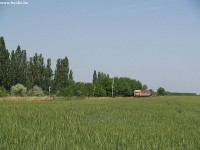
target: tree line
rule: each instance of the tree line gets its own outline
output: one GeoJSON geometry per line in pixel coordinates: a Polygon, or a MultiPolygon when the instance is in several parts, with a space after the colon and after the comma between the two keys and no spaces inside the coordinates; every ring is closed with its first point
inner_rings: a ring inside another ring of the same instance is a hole
{"type": "MultiPolygon", "coordinates": [[[[51,59],[49,58],[45,61],[44,57],[40,54],[35,53],[34,56],[28,58],[26,51],[17,46],[16,50],[12,50],[10,53],[6,48],[5,42],[3,37],[0,37],[0,96],[9,94],[14,95],[20,96],[31,95],[39,95],[41,96],[49,94],[60,96],[68,97],[75,96],[100,97],[105,97],[118,96],[127,97],[133,95],[133,91],[137,89],[146,90],[148,89],[147,85],[143,85],[140,81],[126,77],[112,77],[108,74],[94,70],[91,83],[77,82],[73,81],[73,71],[69,67],[69,62],[67,57],[57,59],[55,71],[51,67],[51,59]]],[[[155,92],[151,90],[152,95],[180,95],[180,93],[175,93],[165,92],[165,88],[160,88],[155,92]]]]}
{"type": "Polygon", "coordinates": [[[142,89],[142,87],[143,87],[141,82],[134,79],[132,79],[125,77],[117,77],[111,78],[109,75],[102,72],[98,72],[98,74],[95,69],[93,75],[92,83],[88,83],[78,82],[71,84],[68,86],[59,90],[57,94],[60,96],[78,96],[97,97],[110,97],[119,96],[126,97],[131,96],[133,95],[133,91],[137,89],[142,89]]]}
{"type": "MultiPolygon", "coordinates": [[[[107,96],[132,96],[134,89],[142,89],[143,86],[141,82],[136,80],[125,77],[118,77],[112,78],[107,74],[94,70],[92,82],[91,83],[77,82],[73,81],[73,71],[69,67],[69,62],[67,57],[62,58],[64,59],[59,58],[56,63],[56,67],[54,71],[51,67],[51,59],[49,58],[45,61],[44,57],[40,54],[35,53],[35,55],[28,58],[26,51],[20,48],[22,47],[17,46],[16,50],[12,50],[10,53],[6,48],[5,42],[3,37],[0,37],[0,90],[4,89],[11,93],[19,93],[21,92],[14,92],[11,90],[16,89],[27,92],[29,91],[33,91],[33,89],[41,89],[44,94],[49,94],[49,90],[53,95],[63,96],[94,96],[98,97],[107,96]]],[[[21,93],[18,95],[25,95],[21,93]]]]}
{"type": "Polygon", "coordinates": [[[28,90],[33,88],[36,85],[42,88],[42,89],[46,94],[49,90],[49,87],[51,87],[52,91],[55,91],[66,86],[67,86],[70,81],[73,81],[73,74],[72,70],[69,69],[69,65],[68,58],[66,57],[62,59],[60,57],[57,61],[57,63],[55,71],[52,70],[51,65],[51,60],[49,57],[45,63],[44,57],[40,54],[34,53],[36,54],[32,57],[28,58],[26,51],[27,50],[22,50],[20,46],[17,46],[16,50],[12,50],[10,53],[6,48],[5,42],[3,37],[0,37],[0,87],[4,88],[8,91],[10,91],[11,87],[19,83],[25,86],[28,90]]]}

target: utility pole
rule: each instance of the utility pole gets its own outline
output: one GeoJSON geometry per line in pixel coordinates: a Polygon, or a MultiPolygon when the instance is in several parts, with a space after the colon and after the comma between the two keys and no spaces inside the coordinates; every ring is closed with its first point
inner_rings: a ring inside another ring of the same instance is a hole
{"type": "Polygon", "coordinates": [[[114,95],[113,96],[114,89],[114,78],[113,76],[112,87],[112,98],[114,95]]]}
{"type": "Polygon", "coordinates": [[[94,86],[93,91],[93,97],[94,97],[96,86],[94,86]]]}
{"type": "Polygon", "coordinates": [[[50,95],[51,87],[49,85],[49,97],[50,95]]]}

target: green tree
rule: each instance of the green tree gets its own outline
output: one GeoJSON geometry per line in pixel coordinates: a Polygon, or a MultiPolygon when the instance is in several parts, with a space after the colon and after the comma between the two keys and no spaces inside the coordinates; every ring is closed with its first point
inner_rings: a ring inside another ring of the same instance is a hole
{"type": "Polygon", "coordinates": [[[34,56],[30,58],[30,61],[28,65],[28,70],[27,75],[28,73],[28,78],[30,78],[27,83],[31,85],[31,88],[36,85],[42,88],[43,89],[47,89],[46,84],[47,84],[46,81],[47,80],[46,75],[47,71],[46,73],[46,68],[44,63],[44,59],[41,53],[39,56],[36,52],[34,56]]]}
{"type": "Polygon", "coordinates": [[[97,80],[98,80],[102,77],[106,77],[109,78],[109,74],[106,74],[102,72],[98,72],[97,76],[97,80]]]}
{"type": "Polygon", "coordinates": [[[69,86],[74,84],[75,83],[73,77],[73,71],[71,69],[69,73],[68,81],[67,85],[69,86]]]}
{"type": "Polygon", "coordinates": [[[10,65],[10,71],[11,85],[14,85],[18,83],[24,84],[26,83],[27,67],[27,61],[26,50],[21,50],[21,47],[18,45],[16,50],[11,52],[10,65]]]}
{"type": "Polygon", "coordinates": [[[160,96],[164,96],[166,93],[164,88],[162,87],[161,87],[157,89],[157,95],[160,96]]]}
{"type": "Polygon", "coordinates": [[[96,70],[94,70],[92,83],[94,84],[97,80],[98,79],[97,76],[96,70]]]}
{"type": "Polygon", "coordinates": [[[97,84],[95,89],[94,96],[97,97],[103,97],[107,96],[106,90],[104,88],[101,84],[97,84]]]}
{"type": "Polygon", "coordinates": [[[55,89],[63,88],[67,86],[68,84],[69,86],[68,78],[69,80],[69,67],[68,58],[66,57],[63,59],[58,59],[57,62],[55,73],[54,79],[54,83],[55,89]]]}
{"type": "Polygon", "coordinates": [[[136,90],[138,90],[142,88],[142,86],[141,82],[136,80],[125,77],[120,77],[122,78],[115,78],[115,82],[114,89],[115,96],[121,96],[125,97],[129,96],[128,97],[133,95],[133,91],[136,90]]]}
{"type": "Polygon", "coordinates": [[[73,72],[74,71],[70,70],[69,75],[69,80],[73,81],[73,72]]]}
{"type": "Polygon", "coordinates": [[[142,88],[142,90],[147,90],[148,88],[148,86],[147,85],[143,85],[142,88]]]}
{"type": "Polygon", "coordinates": [[[27,88],[25,87],[21,84],[16,84],[16,85],[11,87],[11,95],[18,96],[22,96],[20,97],[25,96],[26,96],[27,92],[27,88]]]}
{"type": "Polygon", "coordinates": [[[118,96],[131,96],[132,94],[131,84],[131,80],[128,78],[124,78],[125,77],[121,78],[116,78],[115,81],[115,87],[114,85],[115,89],[115,95],[118,96]]]}
{"type": "Polygon", "coordinates": [[[98,92],[99,90],[99,94],[97,95],[107,96],[111,96],[112,94],[111,95],[112,91],[112,79],[111,79],[107,76],[102,75],[96,82],[95,85],[96,87],[95,92],[98,92]]]}
{"type": "Polygon", "coordinates": [[[56,94],[59,96],[69,97],[74,96],[79,96],[83,97],[88,96],[86,97],[92,96],[92,83],[85,83],[81,82],[77,82],[75,83],[70,85],[64,88],[60,89],[58,93],[56,94]]]}
{"type": "Polygon", "coordinates": [[[4,87],[0,87],[0,97],[6,97],[7,96],[7,92],[5,88],[4,87]]]}
{"type": "Polygon", "coordinates": [[[0,86],[1,86],[7,89],[7,91],[10,87],[10,62],[9,55],[10,55],[7,49],[6,50],[5,42],[3,37],[0,37],[0,86]]]}
{"type": "Polygon", "coordinates": [[[48,91],[50,86],[51,88],[52,84],[52,80],[53,72],[51,68],[51,59],[49,59],[51,58],[47,59],[47,63],[44,74],[45,81],[43,82],[45,82],[44,85],[44,89],[47,93],[48,91]]]}
{"type": "Polygon", "coordinates": [[[34,58],[30,57],[28,63],[27,61],[27,66],[26,71],[27,69],[26,80],[26,84],[25,84],[28,89],[31,89],[34,85],[34,73],[35,75],[34,71],[33,67],[34,67],[33,59],[34,58]]]}
{"type": "Polygon", "coordinates": [[[155,93],[153,89],[151,89],[149,90],[152,96],[155,96],[155,93]]]}
{"type": "Polygon", "coordinates": [[[43,88],[37,87],[39,86],[34,86],[33,89],[30,90],[29,93],[30,96],[44,96],[45,95],[42,89],[43,88]]]}

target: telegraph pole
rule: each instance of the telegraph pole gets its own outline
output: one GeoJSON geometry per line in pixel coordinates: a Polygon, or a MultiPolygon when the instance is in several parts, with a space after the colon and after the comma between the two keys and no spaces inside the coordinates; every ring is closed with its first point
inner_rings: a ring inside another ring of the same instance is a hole
{"type": "Polygon", "coordinates": [[[51,87],[49,85],[49,97],[50,95],[51,87]]]}
{"type": "Polygon", "coordinates": [[[93,97],[94,97],[96,86],[94,86],[93,91],[93,97]]]}
{"type": "Polygon", "coordinates": [[[113,76],[112,87],[112,98],[114,95],[113,96],[114,89],[114,78],[113,76]]]}

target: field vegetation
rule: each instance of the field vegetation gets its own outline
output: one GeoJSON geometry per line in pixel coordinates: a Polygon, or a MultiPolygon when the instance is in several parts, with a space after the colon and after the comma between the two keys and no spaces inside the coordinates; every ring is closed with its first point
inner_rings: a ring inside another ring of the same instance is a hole
{"type": "Polygon", "coordinates": [[[163,97],[139,98],[103,98],[93,99],[71,100],[28,101],[0,101],[0,149],[155,149],[175,149],[173,150],[185,149],[189,150],[200,149],[200,97],[196,96],[190,97],[185,96],[179,97],[172,97],[167,96],[163,97]]]}

